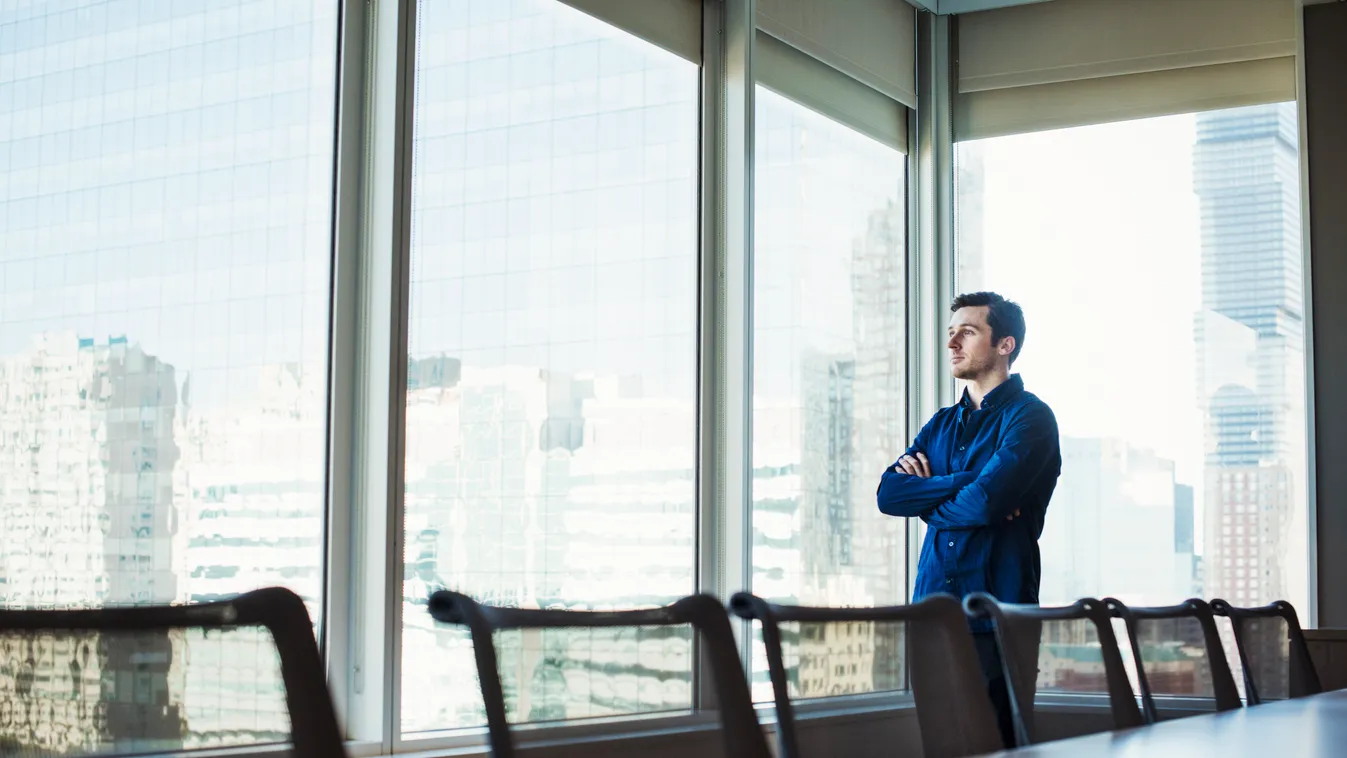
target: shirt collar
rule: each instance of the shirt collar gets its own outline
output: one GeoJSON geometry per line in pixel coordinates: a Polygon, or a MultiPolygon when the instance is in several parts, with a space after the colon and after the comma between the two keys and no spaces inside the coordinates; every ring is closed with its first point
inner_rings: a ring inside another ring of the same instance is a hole
{"type": "MultiPolygon", "coordinates": [[[[991,409],[1007,403],[1024,390],[1023,378],[1018,373],[1010,375],[1007,380],[995,388],[985,396],[981,405],[981,409],[991,409]]],[[[960,405],[967,409],[972,410],[972,403],[966,387],[960,401],[960,405]]]]}

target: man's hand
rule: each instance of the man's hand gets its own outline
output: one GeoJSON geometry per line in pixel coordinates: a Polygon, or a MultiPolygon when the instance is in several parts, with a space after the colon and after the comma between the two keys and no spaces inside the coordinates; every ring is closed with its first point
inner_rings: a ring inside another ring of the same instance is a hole
{"type": "Polygon", "coordinates": [[[922,478],[931,478],[931,474],[929,461],[923,453],[918,452],[915,457],[903,455],[893,469],[897,473],[904,473],[922,478]]]}

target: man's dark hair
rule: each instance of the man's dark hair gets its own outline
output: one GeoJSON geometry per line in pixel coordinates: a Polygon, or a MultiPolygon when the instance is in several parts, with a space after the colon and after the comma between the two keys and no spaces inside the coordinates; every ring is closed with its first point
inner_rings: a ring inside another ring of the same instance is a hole
{"type": "Polygon", "coordinates": [[[1026,328],[1023,312],[1019,305],[996,293],[983,291],[963,294],[956,297],[951,306],[951,313],[966,307],[988,306],[987,322],[992,332],[993,343],[998,344],[1006,336],[1015,338],[1015,347],[1009,358],[1012,365],[1017,358],[1024,344],[1026,328]]]}

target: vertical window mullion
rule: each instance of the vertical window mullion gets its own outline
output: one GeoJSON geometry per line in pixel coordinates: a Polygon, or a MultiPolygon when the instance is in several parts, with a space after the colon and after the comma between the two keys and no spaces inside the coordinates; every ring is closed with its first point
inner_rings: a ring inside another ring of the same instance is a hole
{"type": "MultiPolygon", "coordinates": [[[[748,523],[751,501],[751,302],[752,209],[754,0],[707,1],[704,5],[702,120],[702,239],[700,327],[701,382],[700,407],[699,590],[727,600],[731,594],[750,585],[751,530],[748,523]]],[[[711,673],[701,660],[695,669],[697,708],[715,707],[711,673]]],[[[748,623],[732,617],[746,667],[750,656],[748,623]]]]}
{"type": "Polygon", "coordinates": [[[330,689],[348,740],[378,741],[381,730],[355,712],[360,703],[355,691],[354,651],[352,645],[356,631],[354,575],[351,571],[356,521],[355,479],[349,474],[356,455],[355,414],[358,337],[358,269],[362,250],[361,237],[363,229],[361,168],[367,159],[364,138],[365,80],[369,5],[359,0],[345,0],[342,5],[339,50],[336,168],[337,177],[334,204],[334,263],[332,277],[330,400],[329,412],[326,583],[327,620],[323,642],[330,689]]]}
{"type": "MultiPolygon", "coordinates": [[[[721,236],[716,247],[716,286],[720,299],[716,306],[718,387],[721,394],[717,404],[721,414],[717,421],[719,444],[716,478],[720,484],[715,501],[718,527],[719,571],[709,589],[724,598],[751,585],[752,532],[751,527],[753,346],[753,183],[755,88],[754,70],[755,0],[727,0],[723,5],[723,81],[721,125],[724,131],[717,180],[720,185],[718,228],[721,236]]],[[[746,625],[739,628],[743,660],[750,661],[750,636],[746,625]]]]}
{"type": "MultiPolygon", "coordinates": [[[[914,232],[909,283],[908,375],[910,388],[908,414],[909,437],[914,434],[937,409],[953,401],[953,379],[947,362],[940,360],[945,304],[952,298],[955,285],[953,278],[953,220],[952,109],[951,17],[920,13],[917,28],[919,106],[917,113],[910,190],[915,196],[914,232]]],[[[914,518],[909,524],[909,598],[925,525],[914,518]]]]}
{"type": "MultiPolygon", "coordinates": [[[[359,163],[342,165],[359,178],[358,199],[343,199],[339,249],[356,248],[341,259],[335,281],[338,299],[336,349],[349,351],[350,386],[333,400],[349,397],[352,410],[344,459],[339,437],[333,445],[333,479],[348,476],[349,540],[334,549],[333,587],[345,593],[347,628],[344,651],[331,653],[346,663],[345,676],[333,678],[349,738],[377,743],[382,754],[396,751],[399,740],[399,630],[401,622],[402,546],[402,463],[406,346],[411,94],[415,24],[413,0],[372,4],[351,0],[351,20],[360,19],[364,29],[350,29],[348,40],[359,33],[365,55],[347,62],[342,75],[354,77],[357,65],[362,79],[358,137],[343,132],[343,162],[356,149],[346,140],[359,139],[359,163]],[[359,216],[358,229],[345,220],[351,213],[359,216]],[[355,239],[341,239],[342,231],[355,239]]],[[[343,127],[356,120],[343,114],[343,127]]],[[[343,187],[357,180],[343,177],[343,187]]],[[[343,93],[352,91],[344,80],[343,93]]]]}
{"type": "MultiPolygon", "coordinates": [[[[724,150],[727,142],[724,127],[725,90],[724,5],[710,1],[703,3],[703,44],[699,111],[700,231],[698,321],[698,426],[696,587],[699,592],[718,593],[723,554],[720,522],[723,512],[720,496],[723,471],[720,453],[724,412],[720,325],[722,258],[720,251],[723,189],[722,172],[724,150]]],[[[714,690],[699,639],[694,641],[693,708],[714,706],[714,690]]]]}

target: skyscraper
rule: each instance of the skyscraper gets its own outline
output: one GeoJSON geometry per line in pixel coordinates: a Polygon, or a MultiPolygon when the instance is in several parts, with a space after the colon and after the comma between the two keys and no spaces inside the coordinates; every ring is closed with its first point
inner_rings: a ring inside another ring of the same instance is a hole
{"type": "MultiPolygon", "coordinates": [[[[237,592],[239,573],[262,585],[285,582],[316,601],[318,576],[304,576],[294,543],[319,532],[321,515],[304,508],[306,487],[277,450],[323,428],[311,419],[324,411],[315,381],[304,382],[294,366],[259,370],[259,408],[202,418],[192,412],[185,373],[127,337],[86,338],[67,331],[37,334],[28,350],[0,357],[0,483],[0,603],[36,608],[203,601],[237,592]]],[[[16,716],[0,726],[0,748],[62,750],[86,749],[99,740],[166,750],[217,743],[225,733],[232,739],[277,740],[287,735],[288,717],[279,705],[277,658],[270,640],[253,629],[212,636],[178,630],[126,635],[79,632],[32,636],[3,635],[0,645],[25,663],[0,674],[0,706],[16,716]]]]}
{"type": "Polygon", "coordinates": [[[1257,106],[1199,114],[1194,155],[1194,188],[1201,203],[1202,309],[1196,318],[1198,397],[1205,421],[1205,595],[1225,597],[1237,604],[1253,604],[1302,593],[1304,545],[1292,544],[1293,522],[1303,516],[1303,311],[1296,112],[1294,102],[1257,106]]]}
{"type": "Polygon", "coordinates": [[[1192,548],[1183,549],[1178,531],[1180,486],[1175,483],[1175,462],[1147,449],[1116,438],[1061,437],[1063,470],[1049,509],[1041,544],[1043,570],[1040,597],[1047,604],[1068,603],[1080,597],[1111,595],[1131,604],[1159,605],[1181,601],[1192,593],[1192,548]]]}
{"type": "MultiPolygon", "coordinates": [[[[100,342],[62,333],[39,335],[27,351],[0,359],[0,429],[4,441],[0,472],[5,500],[0,505],[0,603],[47,608],[93,603],[116,605],[174,601],[177,590],[171,555],[174,540],[174,473],[180,453],[174,439],[175,369],[119,337],[100,342]]],[[[2,642],[14,660],[23,660],[0,704],[12,716],[0,728],[0,746],[65,751],[97,738],[167,740],[177,735],[182,689],[172,687],[169,666],[157,664],[173,646],[167,633],[144,634],[131,638],[75,632],[24,638],[7,634],[2,642]],[[74,683],[133,669],[129,662],[137,654],[161,654],[142,659],[135,678],[101,693],[96,704],[68,695],[74,683]],[[164,705],[151,713],[142,706],[148,701],[164,705]],[[94,714],[101,708],[106,714],[101,724],[94,714]]]]}
{"type": "MultiPolygon", "coordinates": [[[[854,460],[850,499],[853,508],[873,513],[875,488],[880,474],[908,444],[905,416],[908,397],[903,379],[906,360],[906,247],[905,203],[891,199],[887,204],[868,213],[865,234],[853,240],[851,257],[852,333],[854,344],[853,436],[854,460]]],[[[855,532],[857,560],[871,596],[885,603],[904,596],[907,589],[901,584],[904,572],[894,570],[894,561],[903,549],[903,529],[860,529],[855,532]]]]}
{"type": "Polygon", "coordinates": [[[1196,529],[1194,487],[1186,484],[1174,484],[1174,551],[1189,582],[1189,588],[1186,594],[1200,597],[1203,593],[1203,586],[1200,573],[1199,558],[1196,552],[1195,533],[1196,529]]]}
{"type": "MultiPolygon", "coordinates": [[[[841,356],[807,352],[802,362],[801,513],[802,603],[889,603],[905,594],[900,567],[904,554],[904,525],[885,519],[875,523],[873,499],[877,477],[907,443],[904,437],[905,394],[901,380],[904,357],[905,246],[904,203],[891,199],[867,214],[864,233],[852,239],[850,260],[851,350],[841,356]]],[[[801,625],[798,648],[798,694],[805,698],[901,687],[902,637],[899,625],[873,624],[801,625]]]]}
{"type": "Polygon", "coordinates": [[[174,438],[176,391],[173,367],[119,337],[100,342],[62,333],[38,335],[29,350],[0,359],[0,432],[5,442],[0,460],[4,499],[0,514],[0,602],[27,607],[66,607],[92,603],[123,604],[177,600],[177,579],[170,558],[174,529],[174,475],[180,452],[174,438]]]}
{"type": "MultiPolygon", "coordinates": [[[[906,360],[906,206],[901,200],[892,200],[868,214],[865,234],[853,241],[851,265],[852,329],[855,346],[854,445],[851,507],[873,514],[875,485],[882,470],[908,445],[905,415],[909,396],[904,380],[906,360]]],[[[905,571],[894,569],[899,561],[906,562],[904,524],[885,523],[885,528],[872,528],[872,523],[858,518],[860,528],[855,529],[855,561],[872,602],[883,603],[906,597],[905,571]]],[[[876,625],[873,630],[856,629],[873,636],[873,658],[861,664],[871,669],[865,673],[874,688],[897,685],[904,678],[900,668],[904,660],[901,629],[892,625],[876,625]]]]}
{"type": "Polygon", "coordinates": [[[855,536],[852,495],[852,482],[861,472],[855,470],[856,416],[855,412],[856,362],[852,360],[810,352],[802,363],[802,383],[805,411],[802,415],[801,496],[801,526],[802,556],[806,593],[823,595],[826,578],[851,565],[856,557],[853,542],[855,536]]]}

